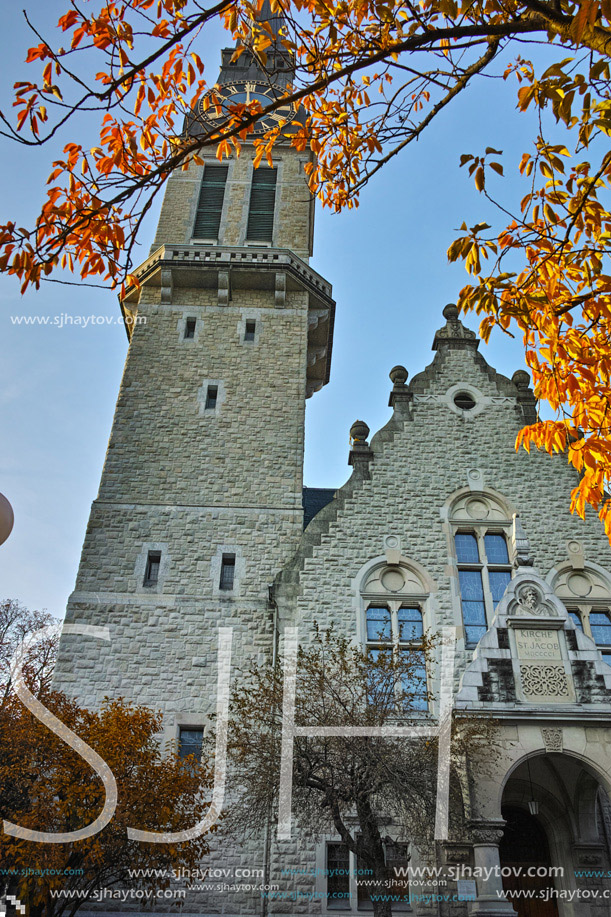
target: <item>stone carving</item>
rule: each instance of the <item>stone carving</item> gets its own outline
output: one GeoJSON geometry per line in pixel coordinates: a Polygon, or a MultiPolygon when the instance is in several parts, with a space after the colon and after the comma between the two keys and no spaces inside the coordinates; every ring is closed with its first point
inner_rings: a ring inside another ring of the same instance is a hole
{"type": "Polygon", "coordinates": [[[515,513],[513,517],[512,543],[513,543],[516,566],[533,566],[534,561],[529,541],[520,519],[519,514],[515,513]]]}
{"type": "Polygon", "coordinates": [[[594,854],[583,854],[579,856],[579,861],[580,865],[598,865],[602,863],[602,857],[598,855],[594,854]]]}
{"type": "Polygon", "coordinates": [[[470,826],[474,844],[486,844],[495,845],[499,843],[504,833],[504,823],[492,821],[484,821],[480,822],[472,822],[470,826]]]}
{"type": "Polygon", "coordinates": [[[227,306],[230,298],[230,276],[228,271],[218,271],[218,306],[227,306]]]}
{"type": "Polygon", "coordinates": [[[539,589],[530,583],[526,583],[516,591],[517,603],[514,613],[525,615],[541,617],[541,616],[556,617],[557,613],[553,606],[543,602],[542,594],[539,589]]]}
{"type": "Polygon", "coordinates": [[[569,697],[569,687],[566,673],[563,665],[521,665],[520,670],[523,691],[526,696],[531,697],[551,698],[560,697],[569,697]]]}
{"type": "Polygon", "coordinates": [[[563,752],[563,734],[561,729],[557,728],[541,728],[541,734],[545,747],[546,753],[559,752],[563,752]]]}
{"type": "Polygon", "coordinates": [[[580,570],[584,570],[585,560],[585,554],[583,546],[581,543],[575,540],[571,540],[567,542],[567,550],[570,562],[573,569],[580,570]]]}
{"type": "Polygon", "coordinates": [[[532,586],[527,585],[518,592],[518,604],[529,613],[538,615],[541,603],[541,596],[538,590],[532,586]]]}
{"type": "Polygon", "coordinates": [[[443,848],[445,861],[447,864],[454,863],[467,863],[471,862],[472,856],[471,850],[469,846],[462,844],[445,843],[443,848]]]}
{"type": "Polygon", "coordinates": [[[514,631],[515,635],[517,654],[522,662],[553,663],[562,661],[562,655],[558,632],[554,630],[521,627],[515,627],[514,631]]]}
{"type": "Polygon", "coordinates": [[[482,471],[476,468],[467,470],[467,481],[469,488],[473,491],[478,491],[483,489],[483,485],[484,483],[482,471]]]}

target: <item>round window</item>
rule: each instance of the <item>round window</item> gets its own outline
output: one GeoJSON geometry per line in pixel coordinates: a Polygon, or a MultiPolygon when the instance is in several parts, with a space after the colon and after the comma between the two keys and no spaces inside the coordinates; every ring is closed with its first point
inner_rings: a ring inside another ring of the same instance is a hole
{"type": "Polygon", "coordinates": [[[460,392],[455,395],[454,399],[454,403],[459,409],[464,410],[472,410],[475,406],[475,400],[469,393],[465,392],[460,392]]]}

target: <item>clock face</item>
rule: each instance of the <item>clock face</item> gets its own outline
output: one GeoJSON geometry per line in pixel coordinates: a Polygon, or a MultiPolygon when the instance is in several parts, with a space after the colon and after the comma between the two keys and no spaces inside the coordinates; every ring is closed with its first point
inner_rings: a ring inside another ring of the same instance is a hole
{"type": "MultiPolygon", "coordinates": [[[[208,108],[204,109],[205,100],[200,100],[198,107],[198,113],[199,117],[209,129],[223,122],[232,113],[231,109],[237,105],[258,102],[262,109],[270,105],[277,97],[272,86],[254,81],[236,81],[231,83],[220,85],[205,96],[209,101],[208,108]]],[[[296,109],[294,105],[287,103],[257,121],[253,126],[253,131],[255,135],[261,134],[275,127],[281,122],[289,123],[295,117],[296,109]]]]}

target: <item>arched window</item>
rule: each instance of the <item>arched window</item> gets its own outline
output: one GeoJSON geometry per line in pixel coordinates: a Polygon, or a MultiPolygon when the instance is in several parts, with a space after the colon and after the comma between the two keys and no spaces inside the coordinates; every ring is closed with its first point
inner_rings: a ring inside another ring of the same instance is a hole
{"type": "Polygon", "coordinates": [[[571,566],[562,569],[554,576],[552,584],[555,592],[565,605],[572,620],[582,631],[596,643],[605,662],[611,666],[611,580],[604,570],[586,563],[582,569],[575,569],[571,566]]]}
{"type": "Polygon", "coordinates": [[[458,573],[458,582],[466,646],[475,647],[492,622],[497,605],[504,595],[512,575],[509,536],[512,524],[509,512],[497,497],[481,493],[470,493],[460,497],[453,505],[450,514],[450,521],[453,531],[453,544],[458,573]]]}
{"type": "Polygon", "coordinates": [[[389,565],[381,563],[370,572],[361,588],[364,623],[364,641],[367,654],[375,660],[382,651],[410,655],[410,682],[404,684],[403,696],[408,699],[409,708],[424,711],[428,710],[428,695],[426,666],[422,647],[424,632],[423,614],[428,591],[420,575],[402,564],[389,565]]]}

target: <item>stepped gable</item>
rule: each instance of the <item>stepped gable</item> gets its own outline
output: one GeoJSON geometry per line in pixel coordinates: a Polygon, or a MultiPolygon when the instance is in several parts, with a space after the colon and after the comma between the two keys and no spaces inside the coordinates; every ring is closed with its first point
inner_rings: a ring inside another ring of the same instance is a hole
{"type": "MultiPolygon", "coordinates": [[[[299,581],[299,573],[306,559],[312,556],[314,547],[319,545],[337,519],[339,513],[350,499],[356,498],[365,481],[371,479],[376,460],[406,428],[414,419],[414,410],[429,402],[448,401],[443,381],[448,372],[448,364],[458,350],[462,362],[466,357],[494,388],[500,401],[513,401],[519,414],[517,424],[534,422],[536,418],[535,399],[531,389],[529,374],[519,369],[510,379],[490,367],[478,350],[480,341],[475,332],[465,326],[458,317],[458,310],[455,304],[449,304],[442,310],[446,323],[435,333],[432,348],[435,352],[434,360],[408,384],[408,371],[402,366],[394,366],[389,375],[393,385],[389,398],[389,406],[393,408],[393,414],[385,425],[368,442],[369,428],[359,420],[353,426],[352,446],[348,461],[354,470],[348,481],[334,492],[316,513],[306,511],[304,531],[299,547],[292,560],[277,577],[276,586],[281,590],[290,583],[292,590],[299,581]]],[[[495,395],[483,397],[482,402],[494,402],[495,395]]],[[[464,385],[457,383],[451,388],[462,389],[464,385]]],[[[304,492],[314,489],[304,488],[304,492]]]]}

